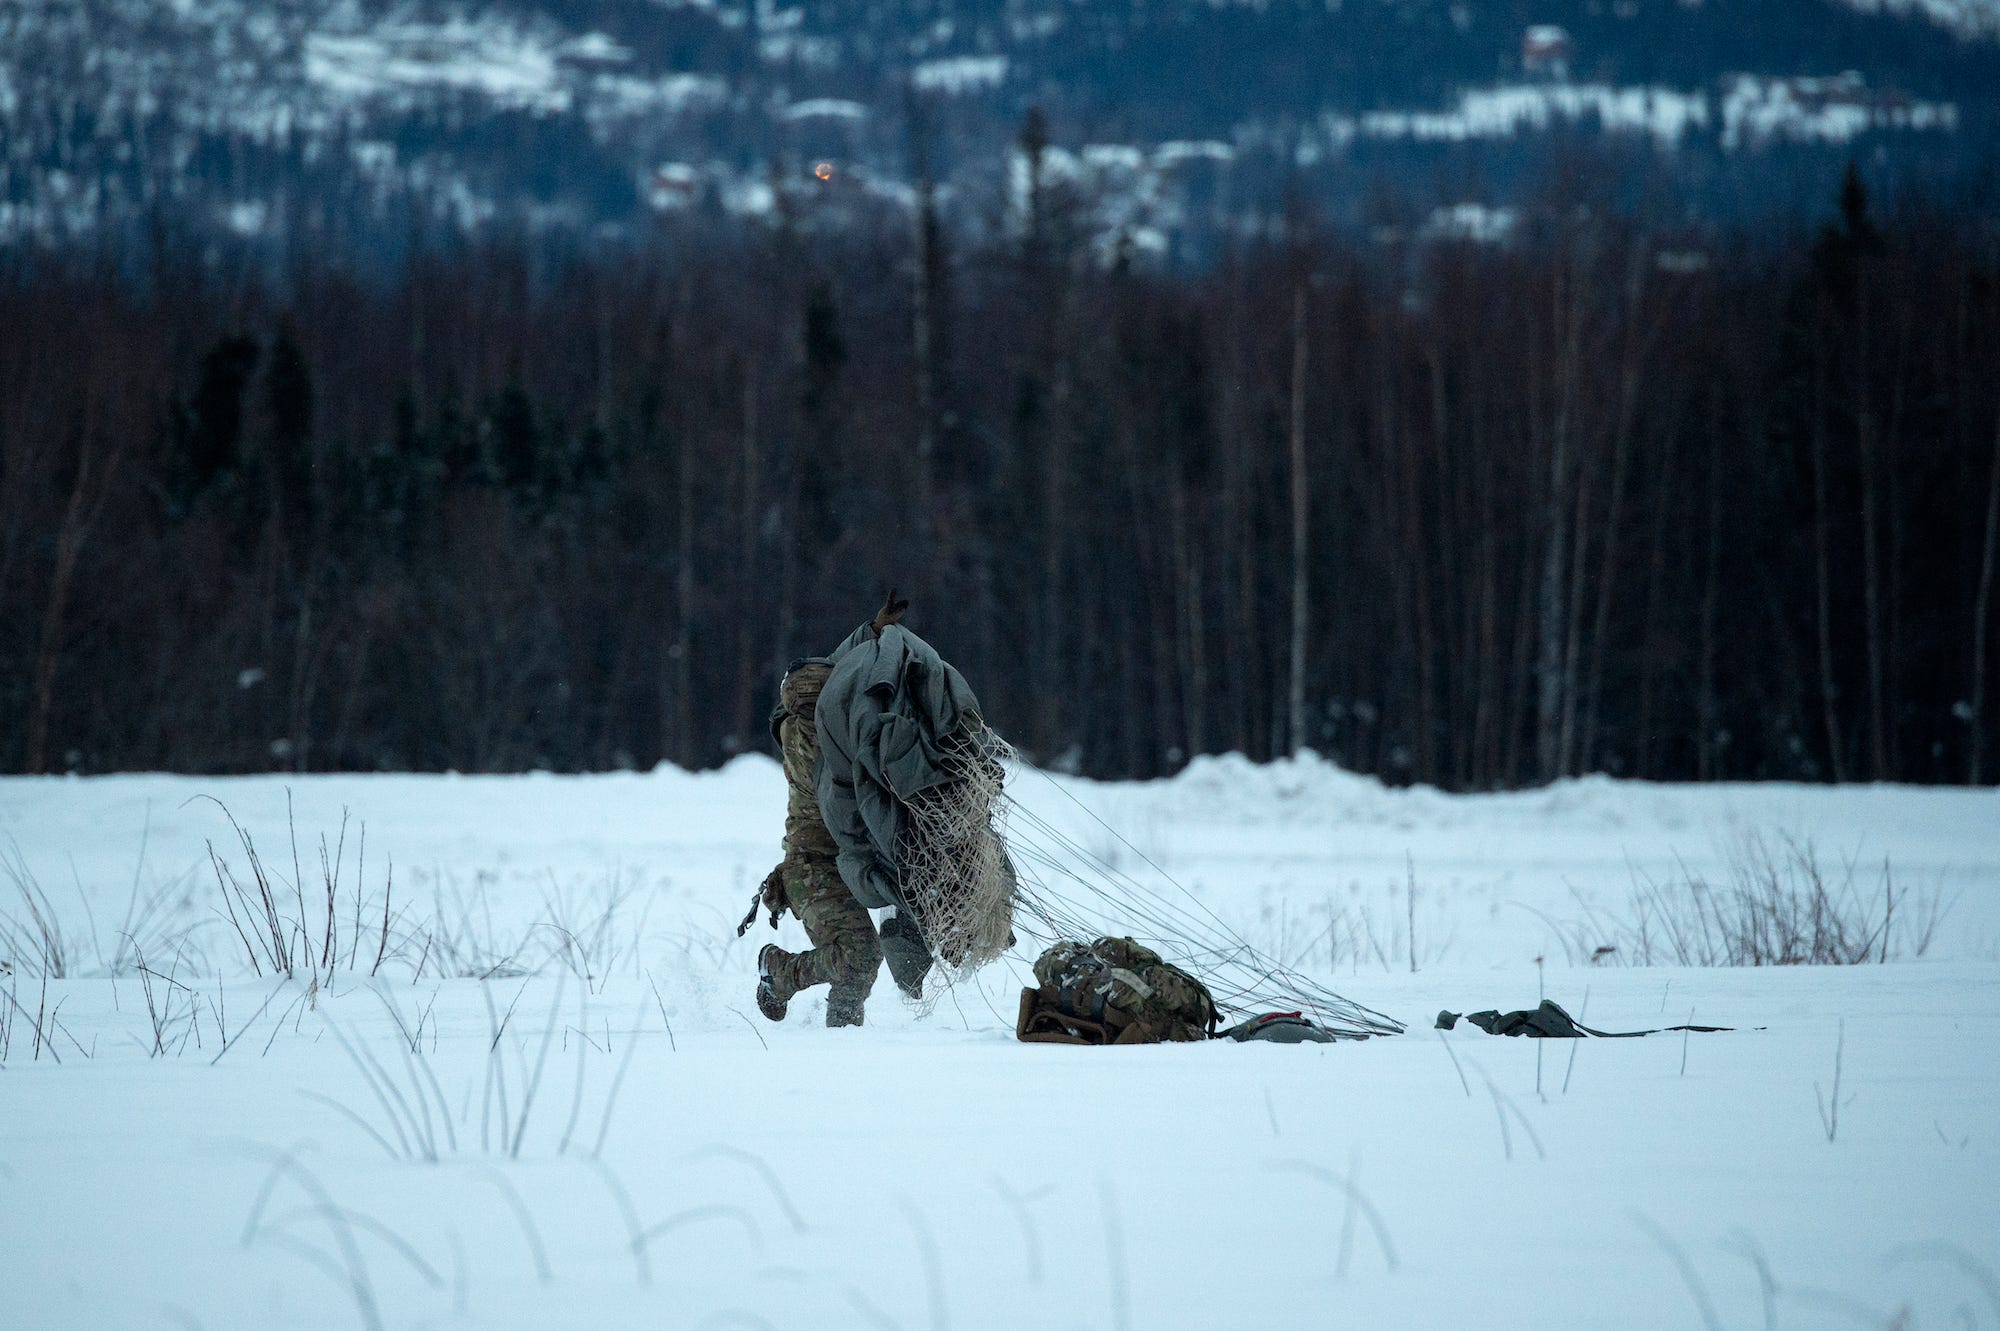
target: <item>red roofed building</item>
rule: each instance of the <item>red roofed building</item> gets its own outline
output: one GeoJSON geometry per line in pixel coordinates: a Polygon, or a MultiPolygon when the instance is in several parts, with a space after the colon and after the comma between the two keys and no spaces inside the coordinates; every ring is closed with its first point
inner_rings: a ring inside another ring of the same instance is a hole
{"type": "Polygon", "coordinates": [[[1523,31],[1521,46],[1521,60],[1523,73],[1559,80],[1567,78],[1573,51],[1572,41],[1566,29],[1558,25],[1531,25],[1523,31]]]}

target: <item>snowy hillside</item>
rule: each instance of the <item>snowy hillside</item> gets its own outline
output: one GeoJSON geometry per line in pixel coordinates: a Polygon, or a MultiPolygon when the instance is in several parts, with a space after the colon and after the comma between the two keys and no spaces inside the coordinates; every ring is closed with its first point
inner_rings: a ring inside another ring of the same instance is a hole
{"type": "MultiPolygon", "coordinates": [[[[1692,182],[1748,153],[1850,149],[1862,138],[1927,161],[1976,160],[1992,139],[2000,63],[2000,7],[1987,0],[1781,0],[1750,13],[1674,0],[1553,0],[1524,21],[1512,8],[1417,0],[1368,5],[1167,3],[1163,5],[785,5],[765,0],[652,5],[536,0],[477,6],[215,0],[166,6],[137,0],[0,0],[0,243],[142,235],[163,204],[188,227],[275,248],[301,235],[402,242],[413,228],[521,220],[534,227],[640,226],[657,212],[768,212],[772,174],[799,182],[818,159],[841,163],[841,187],[878,206],[896,206],[909,192],[911,111],[951,141],[945,207],[979,220],[1030,106],[1048,113],[1059,145],[1157,156],[1176,141],[1222,144],[1230,156],[1182,158],[1101,183],[1104,219],[1177,235],[1230,226],[1303,168],[1334,198],[1343,167],[1428,186],[1455,146],[1472,143],[1501,163],[1545,145],[1550,132],[1596,133],[1677,154],[1662,161],[1692,182]]],[[[1737,168],[1751,186],[1776,173],[1737,168]]]]}
{"type": "Polygon", "coordinates": [[[1289,968],[1406,1023],[1406,1035],[1332,1046],[1172,1046],[1098,1051],[1017,1044],[1010,1029],[1027,948],[917,1011],[880,984],[861,1030],[827,1031],[810,1000],[774,1026],[751,1003],[754,947],[733,926],[776,851],[784,789],[775,763],[746,757],[717,772],[598,776],[0,779],[0,1188],[0,1324],[25,1327],[451,1327],[1992,1326],[2000,1312],[2000,1151],[2000,791],[1650,786],[1591,779],[1497,797],[1386,789],[1323,764],[1203,760],[1172,781],[1109,786],[1014,772],[1011,835],[1034,892],[1120,921],[1210,920],[1289,968]],[[1698,879],[1717,919],[1745,868],[1816,865],[1841,911],[1880,925],[1887,964],[1766,969],[1676,965],[1701,929],[1673,904],[1698,879]],[[1565,1044],[1431,1030],[1438,1010],[1532,1007],[1543,992],[1602,1029],[1723,1024],[1735,1032],[1565,1044]],[[232,817],[251,838],[273,886],[273,911],[320,982],[274,980],[255,916],[229,918],[218,874],[260,897],[232,817]]]}
{"type": "Polygon", "coordinates": [[[1885,12],[1918,17],[1968,37],[1989,36],[2000,30],[2000,5],[1991,0],[1843,0],[1861,12],[1885,12]]]}

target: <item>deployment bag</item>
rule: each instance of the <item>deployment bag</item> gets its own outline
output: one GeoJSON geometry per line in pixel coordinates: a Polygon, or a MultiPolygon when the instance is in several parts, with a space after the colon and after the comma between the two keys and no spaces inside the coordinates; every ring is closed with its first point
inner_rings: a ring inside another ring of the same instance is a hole
{"type": "Polygon", "coordinates": [[[1219,1032],[1218,1036],[1241,1042],[1258,1042],[1284,1044],[1321,1043],[1367,1039],[1368,1035],[1336,1033],[1304,1017],[1302,1011],[1268,1013],[1253,1017],[1219,1032]]]}
{"type": "Polygon", "coordinates": [[[1060,942],[1046,950],[1033,965],[1038,987],[1022,989],[1016,1036],[1026,1042],[1101,1045],[1197,1041],[1214,1035],[1218,1017],[1211,994],[1197,978],[1129,938],[1105,937],[1090,943],[1060,942]]]}

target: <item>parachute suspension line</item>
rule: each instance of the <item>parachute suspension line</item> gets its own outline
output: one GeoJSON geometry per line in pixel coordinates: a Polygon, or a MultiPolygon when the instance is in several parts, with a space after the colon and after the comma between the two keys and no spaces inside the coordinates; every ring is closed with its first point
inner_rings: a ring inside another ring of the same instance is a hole
{"type": "MultiPolygon", "coordinates": [[[[1166,902],[1150,897],[1135,886],[1111,876],[1096,884],[1086,880],[1086,873],[1070,870],[1064,860],[1089,868],[1088,853],[1070,845],[1062,859],[1034,844],[1036,838],[1017,834],[1014,842],[1018,856],[1057,876],[1070,878],[1099,898],[1105,907],[1092,918],[1073,909],[1064,912],[1058,932],[1059,937],[1085,939],[1103,933],[1130,932],[1148,945],[1161,944],[1168,952],[1217,965],[1235,962],[1249,969],[1261,971],[1259,960],[1242,943],[1227,938],[1217,939],[1215,929],[1166,902]]],[[[1038,879],[1037,884],[1047,893],[1046,884],[1038,879]]],[[[1043,913],[1055,915],[1044,903],[1043,913]]]]}
{"type": "Polygon", "coordinates": [[[1183,934],[1201,935],[1216,927],[1229,937],[1228,925],[1161,870],[1162,876],[1203,909],[1207,919],[1196,917],[1174,902],[1149,891],[1031,812],[1017,808],[1015,816],[1050,840],[1069,863],[1050,855],[1046,862],[1056,872],[1081,879],[1077,864],[1102,880],[1097,893],[1138,914],[1149,922],[1169,926],[1183,934]]]}
{"type": "Polygon", "coordinates": [[[1307,1008],[1328,1025],[1373,1033],[1389,1033],[1399,1028],[1391,1019],[1344,999],[1303,976],[1270,962],[1244,941],[1226,931],[1219,937],[1174,911],[1156,912],[1127,892],[1092,884],[1057,858],[1031,845],[1033,838],[1017,832],[1013,845],[1024,860],[1033,857],[1102,902],[1096,909],[1078,902],[1066,909],[1056,903],[1063,899],[1036,876],[1020,895],[1033,901],[1030,910],[1050,933],[1045,943],[1061,938],[1084,939],[1103,934],[1133,933],[1202,976],[1222,1006],[1233,1008],[1307,1008]]]}
{"type": "Polygon", "coordinates": [[[1169,885],[1187,904],[1146,887],[1008,795],[1001,795],[1019,880],[1015,888],[1017,928],[1034,941],[1084,940],[1104,934],[1130,934],[1198,974],[1211,989],[1219,1006],[1238,1009],[1301,1007],[1323,1025],[1360,1034],[1401,1034],[1402,1023],[1345,998],[1256,950],[1213,909],[1047,774],[1031,769],[1169,885]],[[1074,884],[1090,901],[1057,891],[1051,881],[1074,884]]]}
{"type": "Polygon", "coordinates": [[[1081,871],[1074,871],[1031,838],[1017,835],[1012,843],[1024,883],[1019,900],[1042,928],[1023,923],[1019,927],[1045,946],[1061,940],[1081,940],[1109,933],[1129,933],[1140,941],[1186,962],[1191,970],[1201,971],[1219,1005],[1228,1008],[1309,1006],[1330,1024],[1346,1024],[1351,1019],[1336,996],[1316,994],[1310,982],[1285,983],[1240,940],[1191,947],[1190,934],[1199,940],[1206,926],[1173,906],[1148,894],[1033,815],[1017,809],[1019,818],[1065,848],[1081,871]],[[1038,867],[1090,888],[1083,874],[1094,871],[1105,880],[1094,892],[1108,907],[1095,913],[1065,907],[1037,871],[1038,867]],[[1134,927],[1134,918],[1148,928],[1134,927]]]}
{"type": "MultiPolygon", "coordinates": [[[[1046,943],[1058,938],[1085,939],[1107,933],[1129,933],[1153,948],[1184,962],[1192,970],[1202,973],[1219,1004],[1225,1007],[1278,1006],[1296,1005],[1311,1006],[1329,1016],[1339,1014],[1340,1004],[1316,995],[1301,1003],[1299,998],[1313,987],[1305,984],[1287,984],[1243,944],[1205,940],[1198,931],[1180,927],[1120,893],[1098,891],[1107,907],[1093,918],[1068,911],[1046,943]],[[1134,927],[1135,918],[1145,927],[1134,927]]],[[[1073,875],[1086,890],[1091,886],[1073,875]]],[[[1024,843],[1017,837],[1017,850],[1024,843]]]]}

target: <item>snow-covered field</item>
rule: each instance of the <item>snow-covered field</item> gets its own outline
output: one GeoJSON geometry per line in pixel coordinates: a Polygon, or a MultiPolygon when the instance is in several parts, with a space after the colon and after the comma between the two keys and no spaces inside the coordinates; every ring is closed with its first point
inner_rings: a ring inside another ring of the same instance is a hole
{"type": "Polygon", "coordinates": [[[0,781],[0,910],[11,917],[0,996],[0,1327],[1749,1327],[2000,1326],[2000,791],[1666,786],[1582,780],[1527,794],[1469,797],[1389,790],[1321,764],[1205,760],[1171,782],[1108,786],[1016,773],[1016,837],[1075,857],[1083,883],[1043,874],[1045,892],[1083,897],[1108,865],[1172,902],[1183,888],[1264,952],[1409,1025],[1407,1035],[1333,1046],[1169,1046],[1101,1051],[1017,1044],[1010,1030],[1024,955],[916,1013],[882,980],[862,1030],[827,1031],[812,1000],[771,1026],[752,1004],[753,953],[770,931],[733,936],[752,887],[776,858],[783,778],[761,757],[704,775],[202,779],[160,776],[0,781]],[[1802,848],[1878,922],[1886,858],[1896,906],[1884,965],[1765,968],[1671,967],[1670,931],[1640,906],[1696,876],[1723,888],[1756,837],[1773,864],[1802,848]],[[332,976],[320,989],[255,973],[204,843],[248,886],[248,862],[223,806],[256,841],[286,920],[302,917],[332,976]],[[1608,1030],[1694,1022],[1762,1030],[1571,1044],[1433,1031],[1437,1010],[1532,1007],[1542,992],[1608,1030]],[[42,980],[44,941],[18,884],[38,883],[67,977],[42,980]],[[327,934],[320,836],[337,871],[335,927],[327,934]]]}

